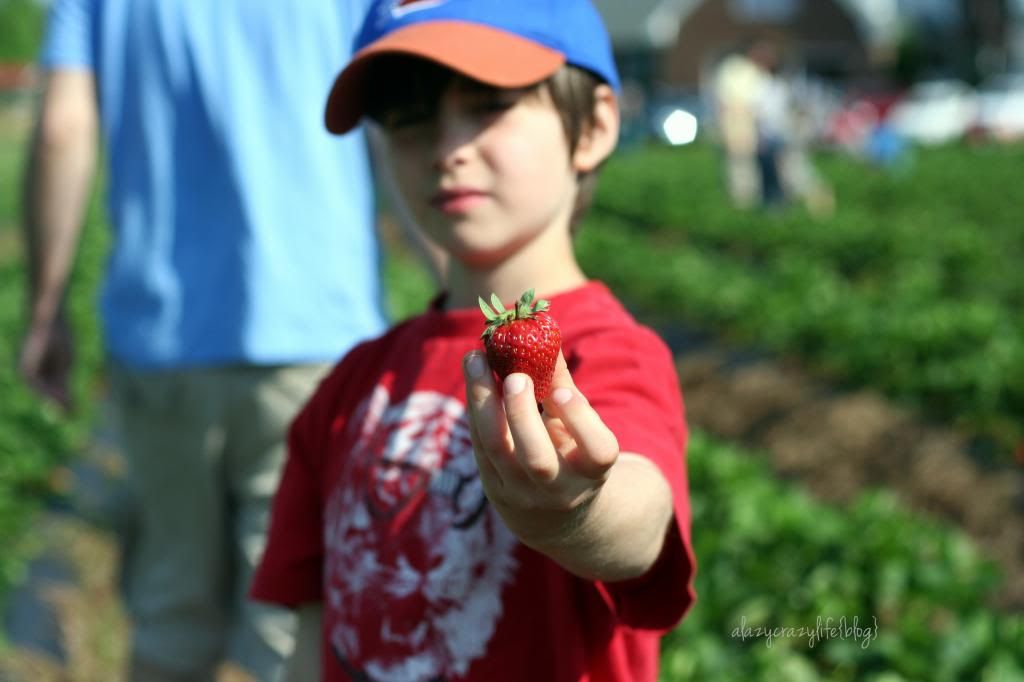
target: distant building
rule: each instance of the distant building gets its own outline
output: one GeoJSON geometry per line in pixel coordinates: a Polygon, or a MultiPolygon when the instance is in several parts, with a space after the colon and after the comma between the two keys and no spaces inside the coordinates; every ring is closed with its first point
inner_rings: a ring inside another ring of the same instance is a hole
{"type": "Polygon", "coordinates": [[[790,63],[825,78],[845,82],[870,80],[882,72],[892,72],[899,62],[910,58],[912,71],[903,74],[913,77],[940,75],[972,79],[990,72],[1024,68],[1024,0],[595,0],[609,27],[624,77],[644,85],[646,89],[697,90],[709,66],[744,39],[756,34],[774,36],[784,44],[790,63]],[[916,40],[906,41],[908,35],[916,36],[916,40]]]}
{"type": "Polygon", "coordinates": [[[1009,0],[1008,6],[1010,26],[1007,37],[1009,69],[1024,71],[1024,0],[1009,0]]]}
{"type": "Polygon", "coordinates": [[[608,24],[625,77],[675,90],[697,90],[706,69],[745,38],[769,34],[784,44],[787,56],[813,72],[828,77],[844,79],[864,71],[869,65],[869,44],[867,26],[838,0],[659,0],[598,0],[597,4],[608,24]]]}
{"type": "Polygon", "coordinates": [[[786,0],[770,2],[763,0],[705,0],[696,4],[682,20],[677,40],[664,52],[662,76],[665,83],[683,87],[699,85],[703,73],[743,39],[755,36],[773,36],[783,47],[784,61],[797,64],[807,71],[830,79],[844,80],[863,74],[869,66],[866,42],[856,19],[836,0],[786,0]]]}
{"type": "Polygon", "coordinates": [[[992,73],[1002,72],[1015,68],[1020,69],[1024,64],[1019,59],[1024,56],[1019,51],[1022,46],[1013,44],[1022,37],[1021,33],[1024,28],[1024,3],[1020,0],[961,0],[964,55],[960,58],[967,77],[983,77],[992,73]]]}

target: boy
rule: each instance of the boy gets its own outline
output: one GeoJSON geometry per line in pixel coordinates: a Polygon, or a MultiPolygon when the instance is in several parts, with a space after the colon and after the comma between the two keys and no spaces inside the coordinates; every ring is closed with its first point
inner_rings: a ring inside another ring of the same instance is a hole
{"type": "Polygon", "coordinates": [[[358,52],[336,81],[327,105],[326,126],[340,135],[366,117],[382,129],[397,187],[426,235],[448,254],[448,289],[428,310],[347,354],[292,425],[289,460],[275,503],[270,542],[254,584],[253,597],[298,609],[301,629],[288,680],[604,680],[655,681],[660,635],[679,621],[693,600],[682,403],[670,354],[660,339],[632,319],[604,286],[584,276],[572,252],[571,226],[585,207],[595,171],[615,146],[618,132],[617,77],[606,32],[589,0],[382,0],[373,6],[356,45],[358,52]],[[562,355],[541,413],[527,375],[511,374],[499,387],[480,352],[484,319],[475,302],[493,292],[509,303],[530,287],[547,298],[562,331],[562,355]]]}

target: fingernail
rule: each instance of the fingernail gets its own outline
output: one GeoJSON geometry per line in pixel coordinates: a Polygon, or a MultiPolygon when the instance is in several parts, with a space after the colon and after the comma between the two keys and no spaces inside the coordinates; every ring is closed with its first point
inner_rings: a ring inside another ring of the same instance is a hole
{"type": "Polygon", "coordinates": [[[516,395],[524,390],[526,383],[525,377],[521,374],[512,374],[505,379],[504,386],[504,391],[506,395],[516,395]]]}
{"type": "Polygon", "coordinates": [[[467,371],[470,377],[474,379],[478,379],[484,375],[485,369],[485,365],[482,357],[478,354],[474,354],[467,360],[466,367],[467,371]]]}
{"type": "Polygon", "coordinates": [[[567,388],[561,387],[556,389],[551,393],[551,398],[554,404],[558,405],[562,405],[568,402],[572,398],[573,394],[571,390],[567,388]]]}

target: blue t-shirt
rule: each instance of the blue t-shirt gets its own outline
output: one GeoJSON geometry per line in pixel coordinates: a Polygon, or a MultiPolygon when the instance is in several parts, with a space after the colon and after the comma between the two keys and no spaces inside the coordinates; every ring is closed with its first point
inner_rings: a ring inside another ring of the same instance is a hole
{"type": "Polygon", "coordinates": [[[353,38],[370,0],[53,0],[42,60],[44,68],[85,68],[95,73],[108,163],[108,211],[114,235],[102,300],[105,341],[113,360],[134,368],[175,368],[243,363],[274,364],[335,360],[355,342],[383,330],[371,173],[362,132],[332,138],[323,127],[323,108],[333,79],[349,58],[353,38]]]}

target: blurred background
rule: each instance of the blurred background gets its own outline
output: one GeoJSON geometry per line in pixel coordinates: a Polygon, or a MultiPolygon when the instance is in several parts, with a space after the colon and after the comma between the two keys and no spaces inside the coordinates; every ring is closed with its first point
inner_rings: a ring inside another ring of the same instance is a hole
{"type": "MultiPolygon", "coordinates": [[[[596,2],[611,30],[622,75],[623,136],[617,155],[604,169],[594,207],[577,241],[586,272],[607,281],[640,320],[659,330],[675,351],[692,433],[689,450],[699,601],[682,625],[665,639],[662,680],[1024,680],[1024,204],[1018,193],[1024,176],[1024,0],[604,0],[596,2]]],[[[0,609],[0,680],[112,680],[123,663],[125,630],[116,592],[119,460],[104,425],[102,373],[94,294],[108,239],[98,187],[75,276],[91,285],[70,304],[82,350],[74,388],[79,409],[69,422],[31,395],[12,370],[23,324],[24,267],[19,229],[20,187],[38,77],[33,66],[47,7],[43,0],[0,0],[0,609]]],[[[382,203],[389,313],[396,320],[419,310],[433,295],[430,277],[402,241],[382,203]]]]}
{"type": "Polygon", "coordinates": [[[597,2],[609,22],[627,89],[636,99],[629,139],[651,135],[672,140],[664,122],[673,108],[684,110],[705,125],[714,128],[713,71],[731,51],[752,37],[772,38],[780,47],[780,71],[800,85],[803,104],[813,113],[815,141],[830,145],[850,146],[865,128],[890,119],[898,131],[914,141],[931,144],[950,142],[967,136],[1008,141],[1024,135],[1021,74],[1024,69],[1024,4],[1018,0],[765,0],[640,0],[631,3],[597,2]]]}

